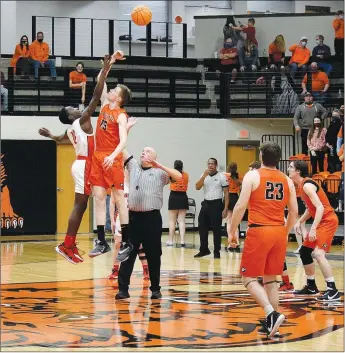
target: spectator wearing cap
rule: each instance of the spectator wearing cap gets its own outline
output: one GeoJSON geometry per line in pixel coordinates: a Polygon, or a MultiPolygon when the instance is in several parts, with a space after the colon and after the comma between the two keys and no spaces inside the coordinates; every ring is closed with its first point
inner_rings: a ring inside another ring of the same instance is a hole
{"type": "Polygon", "coordinates": [[[322,120],[326,118],[327,112],[325,108],[321,104],[313,102],[313,96],[310,92],[306,92],[304,96],[304,103],[303,103],[297,107],[295,112],[294,119],[294,124],[296,131],[301,133],[302,147],[302,153],[306,155],[308,154],[308,147],[307,143],[308,133],[312,126],[315,118],[321,118],[322,120]]]}
{"type": "MultiPolygon", "coordinates": [[[[312,73],[311,76],[311,81],[312,93],[316,101],[318,101],[321,105],[325,102],[328,90],[330,86],[329,80],[327,75],[326,73],[319,70],[318,69],[318,64],[315,62],[313,62],[310,67],[312,73]]],[[[307,92],[307,88],[306,88],[308,76],[306,73],[305,75],[302,82],[302,90],[303,88],[302,95],[303,95],[307,92]]]]}
{"type": "Polygon", "coordinates": [[[307,65],[311,55],[310,50],[306,48],[308,40],[308,38],[304,36],[302,36],[300,40],[299,44],[295,44],[290,47],[289,50],[292,54],[289,64],[290,68],[290,74],[293,79],[295,78],[297,71],[299,71],[306,72],[307,68],[307,65]]]}
{"type": "Polygon", "coordinates": [[[323,70],[327,75],[328,77],[332,70],[332,66],[329,62],[329,60],[331,56],[331,51],[330,47],[324,44],[324,36],[322,35],[317,35],[316,38],[316,42],[317,46],[314,47],[312,53],[312,58],[313,62],[317,62],[319,68],[323,70]]]}
{"type": "Polygon", "coordinates": [[[333,22],[333,27],[335,31],[335,37],[334,44],[335,54],[337,61],[343,64],[344,62],[344,11],[340,10],[336,12],[336,17],[333,22]]]}

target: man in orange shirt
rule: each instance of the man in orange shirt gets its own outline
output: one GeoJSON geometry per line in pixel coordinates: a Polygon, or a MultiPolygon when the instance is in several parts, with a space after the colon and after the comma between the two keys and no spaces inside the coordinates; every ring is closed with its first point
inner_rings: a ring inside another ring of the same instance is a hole
{"type": "Polygon", "coordinates": [[[306,72],[307,68],[306,64],[307,65],[311,55],[310,50],[306,47],[308,42],[308,38],[304,36],[302,36],[298,45],[296,44],[292,45],[289,49],[289,51],[293,53],[292,54],[289,64],[290,68],[290,74],[293,80],[295,78],[297,71],[299,71],[306,72]]]}
{"type": "Polygon", "coordinates": [[[230,232],[231,243],[234,248],[237,244],[236,231],[248,206],[248,229],[245,240],[240,268],[243,284],[265,312],[267,333],[271,337],[275,335],[285,318],[284,314],[278,313],[279,295],[276,275],[282,275],[286,253],[288,235],[296,220],[298,211],[295,188],[291,180],[276,168],[281,158],[281,148],[277,143],[267,142],[260,147],[260,158],[262,165],[260,169],[247,172],[243,179],[241,195],[233,211],[230,232]],[[264,288],[258,283],[257,278],[264,276],[264,288]],[[287,205],[290,212],[285,222],[284,210],[287,205]]]}
{"type": "Polygon", "coordinates": [[[310,217],[314,219],[308,234],[304,237],[304,241],[299,253],[307,278],[307,283],[303,289],[295,291],[295,295],[305,295],[315,296],[320,294],[315,282],[315,266],[313,258],[315,258],[319,265],[322,273],[326,282],[327,290],[322,296],[316,299],[321,301],[330,302],[340,300],[340,294],[336,287],[331,266],[325,256],[330,250],[333,238],[336,232],[338,225],[338,218],[335,213],[333,208],[330,204],[326,194],[322,188],[314,181],[307,177],[308,173],[308,164],[304,161],[291,161],[288,170],[289,176],[293,182],[299,186],[301,191],[301,197],[306,205],[306,210],[302,217],[295,223],[295,232],[302,235],[301,225],[305,223],[310,217]]]}
{"type": "MultiPolygon", "coordinates": [[[[78,62],[76,66],[76,70],[69,73],[69,88],[71,89],[70,93],[74,99],[75,92],[81,90],[81,99],[82,100],[78,99],[79,103],[81,100],[81,104],[84,104],[85,100],[86,84],[87,78],[85,74],[83,72],[84,67],[84,63],[82,62],[78,62]]],[[[78,95],[79,96],[80,92],[78,95]]]]}
{"type": "Polygon", "coordinates": [[[333,22],[333,27],[335,31],[335,36],[334,45],[336,57],[339,62],[343,64],[344,62],[344,11],[340,10],[336,12],[336,17],[333,22]]]}
{"type": "MultiPolygon", "coordinates": [[[[329,81],[329,79],[326,73],[318,70],[318,65],[316,62],[312,62],[310,68],[311,68],[312,76],[311,74],[312,91],[313,97],[317,98],[315,100],[321,104],[325,103],[325,102],[327,95],[328,90],[330,86],[329,81]]],[[[302,82],[302,87],[303,91],[302,91],[301,95],[304,95],[307,91],[307,86],[306,88],[308,76],[306,73],[305,75],[302,82]]]]}
{"type": "Polygon", "coordinates": [[[37,39],[30,46],[30,55],[32,63],[33,63],[35,79],[39,78],[38,77],[38,67],[49,67],[51,74],[53,80],[56,80],[56,74],[55,63],[53,60],[49,60],[49,47],[47,43],[43,41],[44,37],[43,32],[39,31],[37,34],[37,39]]]}

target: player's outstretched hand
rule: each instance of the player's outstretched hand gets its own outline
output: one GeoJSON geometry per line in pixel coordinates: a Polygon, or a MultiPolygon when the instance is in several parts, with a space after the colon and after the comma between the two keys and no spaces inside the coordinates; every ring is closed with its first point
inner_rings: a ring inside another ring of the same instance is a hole
{"type": "Polygon", "coordinates": [[[38,133],[42,136],[49,138],[51,137],[51,133],[48,129],[44,128],[40,128],[38,131],[38,133]]]}
{"type": "Polygon", "coordinates": [[[127,126],[127,130],[130,130],[133,126],[137,124],[137,122],[138,122],[136,118],[132,117],[130,117],[129,119],[128,117],[127,126]]]}
{"type": "Polygon", "coordinates": [[[112,56],[114,60],[126,60],[126,57],[125,59],[123,51],[119,50],[117,50],[117,52],[116,50],[112,56]]]}

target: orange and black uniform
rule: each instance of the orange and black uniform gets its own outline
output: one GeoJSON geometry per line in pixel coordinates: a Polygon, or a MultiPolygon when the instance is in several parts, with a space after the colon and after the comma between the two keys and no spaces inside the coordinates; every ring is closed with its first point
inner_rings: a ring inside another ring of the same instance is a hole
{"type": "Polygon", "coordinates": [[[229,201],[228,210],[233,211],[234,208],[239,198],[240,186],[235,182],[235,178],[237,180],[240,180],[238,173],[235,173],[232,178],[232,174],[230,173],[224,173],[227,179],[229,186],[229,201]]]}
{"type": "Polygon", "coordinates": [[[325,252],[329,252],[332,242],[334,236],[336,232],[338,225],[338,218],[335,213],[334,210],[330,204],[326,194],[322,188],[315,182],[311,178],[306,178],[302,181],[301,190],[301,198],[305,203],[307,207],[312,218],[315,218],[316,213],[316,209],[308,196],[303,189],[303,188],[306,183],[310,183],[317,188],[317,195],[324,208],[323,217],[316,230],[316,240],[312,242],[308,240],[308,234],[305,241],[303,242],[303,246],[308,247],[313,249],[317,247],[324,250],[325,252]]]}
{"type": "Polygon", "coordinates": [[[104,158],[111,155],[111,154],[116,148],[120,142],[120,136],[119,131],[118,118],[121,113],[127,114],[125,110],[121,108],[110,109],[108,104],[103,107],[97,120],[95,141],[96,143],[95,150],[93,155],[90,178],[89,179],[90,184],[94,186],[100,186],[106,189],[113,186],[117,189],[124,190],[124,177],[123,158],[121,152],[114,160],[113,165],[106,169],[103,166],[104,158]]]}
{"type": "Polygon", "coordinates": [[[278,170],[270,170],[263,167],[256,171],[260,174],[260,183],[257,189],[251,192],[248,208],[249,212],[248,223],[249,228],[246,235],[240,269],[240,275],[247,277],[256,277],[266,275],[280,275],[283,271],[287,242],[287,230],[285,224],[284,211],[290,199],[290,191],[286,175],[278,170]]]}
{"type": "Polygon", "coordinates": [[[188,173],[184,172],[182,172],[182,179],[179,181],[171,181],[170,188],[171,192],[170,193],[168,204],[168,209],[171,210],[187,210],[189,209],[187,193],[186,194],[188,187],[189,177],[188,173]]]}

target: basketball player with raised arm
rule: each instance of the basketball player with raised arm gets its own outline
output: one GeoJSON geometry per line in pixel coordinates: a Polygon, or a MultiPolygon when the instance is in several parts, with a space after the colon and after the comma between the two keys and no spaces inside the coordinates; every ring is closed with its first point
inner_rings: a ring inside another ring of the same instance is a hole
{"type": "Polygon", "coordinates": [[[291,179],[277,169],[276,166],[281,158],[281,147],[276,143],[267,142],[260,146],[260,158],[262,165],[260,169],[247,172],[243,180],[241,193],[233,212],[230,233],[230,243],[234,248],[237,244],[236,230],[242,219],[248,204],[249,215],[248,220],[248,229],[245,240],[240,268],[243,284],[256,301],[263,309],[266,315],[267,334],[273,338],[286,316],[278,312],[279,296],[276,276],[282,274],[286,252],[288,235],[296,220],[298,212],[295,188],[291,179]],[[259,276],[264,276],[264,288],[256,281],[259,276]],[[285,224],[284,210],[288,205],[289,213],[285,224]]]}
{"type": "Polygon", "coordinates": [[[45,137],[51,138],[57,142],[62,142],[69,139],[75,149],[77,158],[72,167],[72,174],[75,184],[75,198],[74,207],[69,218],[67,233],[63,242],[55,248],[57,252],[67,259],[71,263],[76,264],[83,261],[82,255],[80,255],[76,246],[76,236],[84,213],[87,207],[88,200],[91,190],[88,180],[91,168],[91,161],[94,150],[94,141],[93,128],[91,122],[91,116],[95,111],[101,97],[104,83],[109,72],[118,55],[118,51],[111,56],[106,55],[104,58],[104,66],[99,75],[99,80],[96,86],[89,106],[82,112],[75,108],[69,106],[61,109],[59,116],[60,121],[64,124],[73,125],[65,131],[65,133],[59,136],[54,136],[47,128],[41,128],[38,133],[45,137]]]}
{"type": "MultiPolygon", "coordinates": [[[[126,260],[133,248],[129,240],[128,215],[128,210],[126,206],[124,195],[124,173],[122,156],[122,152],[126,146],[127,140],[127,122],[128,116],[123,106],[127,104],[132,98],[131,91],[124,85],[119,84],[107,93],[97,121],[95,140],[95,151],[92,160],[91,170],[89,181],[92,186],[93,195],[95,199],[96,219],[98,240],[96,240],[94,248],[88,253],[91,258],[110,251],[110,247],[105,238],[106,202],[107,189],[111,188],[119,214],[121,225],[122,243],[118,253],[117,258],[120,262],[126,260]]],[[[124,59],[123,52],[121,59],[124,59]]]]}
{"type": "Polygon", "coordinates": [[[323,189],[314,181],[307,177],[308,173],[308,164],[304,161],[291,161],[288,170],[290,178],[300,187],[302,199],[306,205],[306,209],[303,215],[295,224],[295,233],[302,235],[304,240],[299,252],[307,278],[307,283],[303,289],[295,291],[295,295],[315,296],[320,294],[315,282],[315,264],[313,258],[314,257],[318,263],[325,280],[327,289],[324,294],[316,299],[325,302],[330,302],[340,300],[340,294],[336,287],[332,271],[332,268],[325,255],[331,248],[333,238],[336,232],[338,225],[338,218],[333,209],[323,189]],[[311,216],[313,218],[313,222],[307,235],[303,234],[302,227],[311,216]]]}

